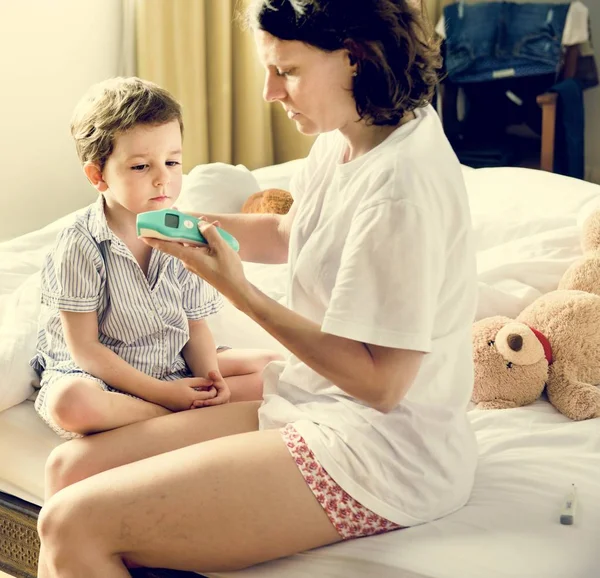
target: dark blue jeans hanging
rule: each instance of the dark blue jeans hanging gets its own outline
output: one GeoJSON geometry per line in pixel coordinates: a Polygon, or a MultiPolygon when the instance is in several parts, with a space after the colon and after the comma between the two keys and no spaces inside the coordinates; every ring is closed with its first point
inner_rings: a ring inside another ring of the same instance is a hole
{"type": "Polygon", "coordinates": [[[558,96],[555,145],[554,172],[576,178],[583,179],[585,170],[584,154],[585,140],[585,121],[584,112],[583,89],[580,81],[573,79],[569,79],[561,82],[552,87],[551,91],[556,92],[558,96]]]}
{"type": "Polygon", "coordinates": [[[561,64],[562,48],[562,37],[570,4],[535,4],[507,2],[488,2],[468,4],[462,0],[444,8],[446,28],[446,51],[445,66],[450,79],[457,83],[477,82],[496,79],[557,73],[561,64]]]}

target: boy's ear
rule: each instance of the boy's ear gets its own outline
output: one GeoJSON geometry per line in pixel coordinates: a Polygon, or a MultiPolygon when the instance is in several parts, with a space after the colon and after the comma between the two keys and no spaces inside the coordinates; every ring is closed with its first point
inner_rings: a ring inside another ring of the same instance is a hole
{"type": "Polygon", "coordinates": [[[83,169],[88,179],[92,185],[101,193],[107,190],[108,186],[103,179],[102,171],[99,166],[95,163],[89,161],[84,164],[83,169]]]}

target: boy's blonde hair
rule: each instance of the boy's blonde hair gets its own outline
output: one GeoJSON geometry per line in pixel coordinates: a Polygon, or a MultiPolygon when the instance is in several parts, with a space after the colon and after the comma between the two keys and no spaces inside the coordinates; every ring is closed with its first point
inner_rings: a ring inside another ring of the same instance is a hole
{"type": "Polygon", "coordinates": [[[71,133],[75,141],[77,152],[82,165],[89,161],[97,163],[102,171],[114,147],[115,135],[129,130],[138,125],[161,125],[177,119],[183,136],[183,125],[181,107],[168,91],[151,82],[134,77],[125,78],[117,77],[99,83],[93,86],[76,106],[71,122],[71,133]]]}

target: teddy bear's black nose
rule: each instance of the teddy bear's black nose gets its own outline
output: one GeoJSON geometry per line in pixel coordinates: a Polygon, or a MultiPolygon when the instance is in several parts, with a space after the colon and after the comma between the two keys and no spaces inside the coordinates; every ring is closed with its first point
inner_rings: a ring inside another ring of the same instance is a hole
{"type": "Polygon", "coordinates": [[[517,334],[510,334],[507,339],[508,344],[511,350],[517,352],[521,350],[523,345],[523,339],[521,335],[517,334]]]}

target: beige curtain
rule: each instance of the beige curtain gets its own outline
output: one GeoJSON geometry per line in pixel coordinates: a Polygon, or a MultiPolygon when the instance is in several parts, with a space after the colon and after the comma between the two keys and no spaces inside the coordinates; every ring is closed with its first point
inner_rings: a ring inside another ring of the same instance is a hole
{"type": "Polygon", "coordinates": [[[438,20],[441,15],[443,8],[443,0],[423,0],[430,20],[434,28],[438,20]]]}
{"type": "Polygon", "coordinates": [[[188,171],[197,164],[211,162],[223,162],[244,165],[251,169],[306,156],[314,139],[301,135],[283,113],[281,106],[266,104],[262,98],[264,72],[257,61],[251,32],[242,30],[234,20],[240,3],[235,0],[135,0],[136,72],[138,76],[155,82],[172,92],[183,106],[185,127],[184,170],[188,171]]]}

